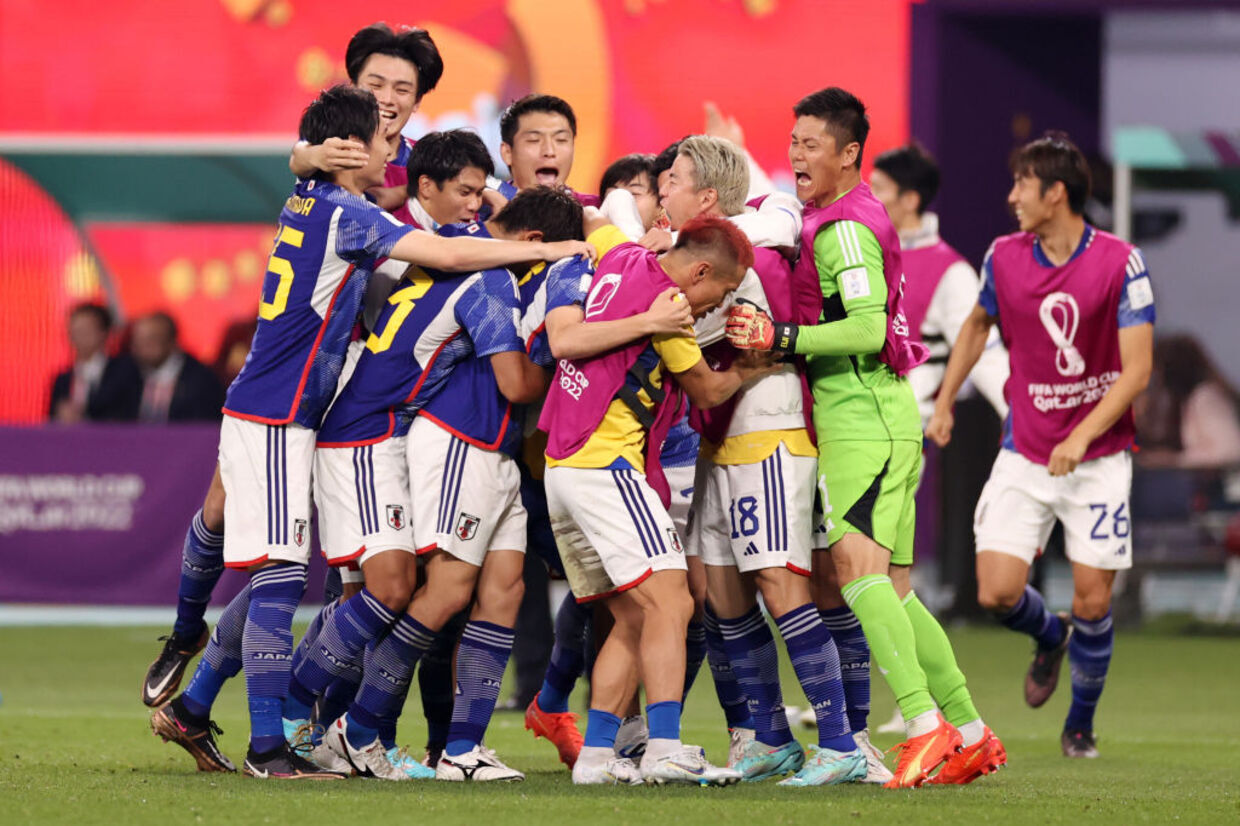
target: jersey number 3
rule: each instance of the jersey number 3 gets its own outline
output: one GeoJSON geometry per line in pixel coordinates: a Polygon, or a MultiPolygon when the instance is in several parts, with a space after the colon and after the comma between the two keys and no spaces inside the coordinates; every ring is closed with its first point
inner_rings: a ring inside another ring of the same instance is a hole
{"type": "Polygon", "coordinates": [[[272,253],[269,259],[268,272],[275,274],[279,278],[272,301],[261,301],[259,307],[259,317],[264,320],[273,320],[285,311],[294,276],[292,264],[289,260],[278,255],[280,245],[284,244],[301,249],[305,233],[287,226],[281,225],[272,253]]]}
{"type": "Polygon", "coordinates": [[[383,327],[382,332],[371,334],[367,339],[366,348],[376,354],[386,351],[391,345],[400,327],[412,311],[416,301],[422,298],[434,284],[433,279],[420,269],[414,268],[410,285],[397,290],[389,297],[388,303],[395,307],[383,327]]]}

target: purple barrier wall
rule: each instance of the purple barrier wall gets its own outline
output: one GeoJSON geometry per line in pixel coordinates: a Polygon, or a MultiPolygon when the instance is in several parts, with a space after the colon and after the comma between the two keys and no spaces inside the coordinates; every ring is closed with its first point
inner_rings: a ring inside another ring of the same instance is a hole
{"type": "MultiPolygon", "coordinates": [[[[119,425],[92,425],[67,428],[0,428],[0,602],[142,605],[174,605],[180,568],[180,553],[189,521],[200,506],[215,466],[219,425],[190,425],[159,427],[119,425]]],[[[244,574],[226,572],[215,592],[213,604],[225,604],[245,584],[244,574]]],[[[313,602],[321,592],[323,565],[316,549],[308,598],[313,602]]]]}

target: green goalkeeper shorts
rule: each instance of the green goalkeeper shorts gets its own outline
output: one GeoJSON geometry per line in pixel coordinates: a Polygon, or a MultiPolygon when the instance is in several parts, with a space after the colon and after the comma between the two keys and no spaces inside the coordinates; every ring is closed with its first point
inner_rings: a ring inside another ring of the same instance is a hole
{"type": "Polygon", "coordinates": [[[919,441],[902,440],[898,441],[832,441],[819,444],[819,490],[822,501],[828,547],[848,533],[861,533],[892,552],[891,565],[912,565],[916,515],[915,502],[922,458],[922,445],[919,441]]]}

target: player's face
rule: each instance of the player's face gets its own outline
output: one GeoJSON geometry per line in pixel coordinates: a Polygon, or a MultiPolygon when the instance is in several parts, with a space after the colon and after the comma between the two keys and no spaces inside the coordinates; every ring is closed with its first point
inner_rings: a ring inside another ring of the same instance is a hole
{"type": "Polygon", "coordinates": [[[378,101],[380,110],[380,120],[385,138],[391,139],[399,134],[417,107],[417,69],[410,61],[390,55],[374,54],[367,59],[358,77],[358,86],[373,93],[378,101]]]}
{"type": "Polygon", "coordinates": [[[501,144],[501,156],[512,172],[512,181],[519,191],[540,185],[563,186],[571,170],[574,155],[575,139],[567,118],[559,113],[541,112],[529,112],[520,117],[512,145],[501,144]]]}
{"type": "Polygon", "coordinates": [[[437,185],[427,176],[422,176],[419,181],[418,198],[424,208],[437,223],[446,224],[473,221],[482,205],[482,192],[486,185],[486,175],[482,169],[470,166],[465,168],[455,177],[445,181],[442,188],[437,185]]]}
{"type": "Polygon", "coordinates": [[[872,191],[876,198],[882,203],[895,226],[900,227],[909,217],[910,210],[900,192],[898,184],[890,176],[878,169],[873,169],[869,182],[872,191]]]}
{"type": "Polygon", "coordinates": [[[85,312],[72,315],[68,325],[68,332],[71,345],[77,355],[83,358],[88,358],[104,348],[108,333],[94,316],[85,312]]]}
{"type": "Polygon", "coordinates": [[[686,298],[690,303],[691,312],[695,318],[700,318],[720,305],[729,294],[738,287],[745,273],[739,266],[733,272],[721,272],[713,268],[705,261],[694,263],[694,269],[689,285],[682,290],[686,298]]]}
{"type": "Polygon", "coordinates": [[[382,185],[384,181],[386,164],[392,154],[392,148],[385,134],[383,124],[378,128],[368,144],[369,156],[367,164],[355,174],[355,181],[360,188],[365,189],[382,185]]]}
{"type": "Polygon", "coordinates": [[[703,201],[704,191],[697,188],[694,163],[687,155],[677,155],[666,177],[666,184],[660,188],[660,204],[664,209],[674,230],[678,230],[688,221],[706,211],[703,201]]]}
{"type": "MultiPolygon", "coordinates": [[[[629,181],[617,184],[617,187],[629,191],[634,197],[644,228],[648,230],[652,227],[659,213],[659,198],[648,173],[643,172],[629,181]]],[[[602,193],[605,198],[607,193],[602,193]]]]}
{"type": "Polygon", "coordinates": [[[1021,231],[1032,232],[1053,216],[1053,205],[1049,203],[1050,189],[1044,196],[1042,192],[1041,179],[1031,174],[1014,175],[1014,182],[1008,196],[1008,203],[1016,217],[1021,231]]]}
{"type": "Polygon", "coordinates": [[[789,150],[789,159],[796,179],[796,195],[803,202],[815,202],[824,196],[838,194],[837,187],[845,171],[854,165],[860,146],[855,143],[849,143],[842,148],[838,147],[835,138],[827,129],[827,123],[820,118],[806,115],[798,118],[792,131],[789,150]]]}

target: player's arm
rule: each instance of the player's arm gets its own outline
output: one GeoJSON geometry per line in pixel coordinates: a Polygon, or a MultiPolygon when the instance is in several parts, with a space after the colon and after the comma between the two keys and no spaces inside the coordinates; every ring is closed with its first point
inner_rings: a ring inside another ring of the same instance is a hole
{"type": "Polygon", "coordinates": [[[370,156],[365,146],[357,141],[333,137],[328,139],[322,144],[311,144],[305,141],[300,141],[294,145],[289,162],[290,171],[299,178],[307,178],[319,171],[333,172],[364,167],[370,156]]]}
{"type": "Polygon", "coordinates": [[[520,333],[520,300],[515,280],[507,270],[494,269],[483,272],[456,303],[456,317],[473,342],[476,358],[489,358],[500,393],[512,403],[530,403],[544,395],[550,377],[547,371],[533,362],[527,354],[520,333]]]}
{"type": "Polygon", "coordinates": [[[543,397],[546,393],[550,378],[548,371],[537,365],[522,351],[509,351],[492,354],[489,358],[501,393],[513,404],[525,404],[534,402],[543,397]]]}
{"type": "Polygon", "coordinates": [[[444,237],[415,229],[401,237],[387,254],[391,258],[431,268],[455,272],[467,272],[535,261],[552,261],[575,255],[593,256],[594,248],[582,241],[541,242],[488,239],[462,236],[444,237]]]}
{"type": "Polygon", "coordinates": [[[694,338],[689,334],[655,336],[652,343],[657,353],[684,391],[693,405],[701,409],[709,409],[723,403],[733,395],[748,381],[774,372],[777,367],[771,354],[742,354],[727,370],[715,371],[708,366],[694,338]]]}
{"type": "Polygon", "coordinates": [[[941,385],[935,400],[934,410],[925,432],[927,437],[941,447],[950,441],[954,420],[952,409],[960,388],[985,350],[990,331],[996,320],[980,302],[975,306],[961,326],[950,354],[941,385]]]}
{"type": "Polygon", "coordinates": [[[799,244],[803,220],[801,205],[795,197],[782,192],[776,192],[767,196],[756,210],[739,214],[728,218],[742,230],[755,246],[795,249],[799,244]]]}
{"type": "Polygon", "coordinates": [[[367,193],[373,197],[375,203],[383,209],[389,212],[394,212],[405,204],[407,196],[407,187],[403,186],[378,186],[368,189],[367,193]]]}

